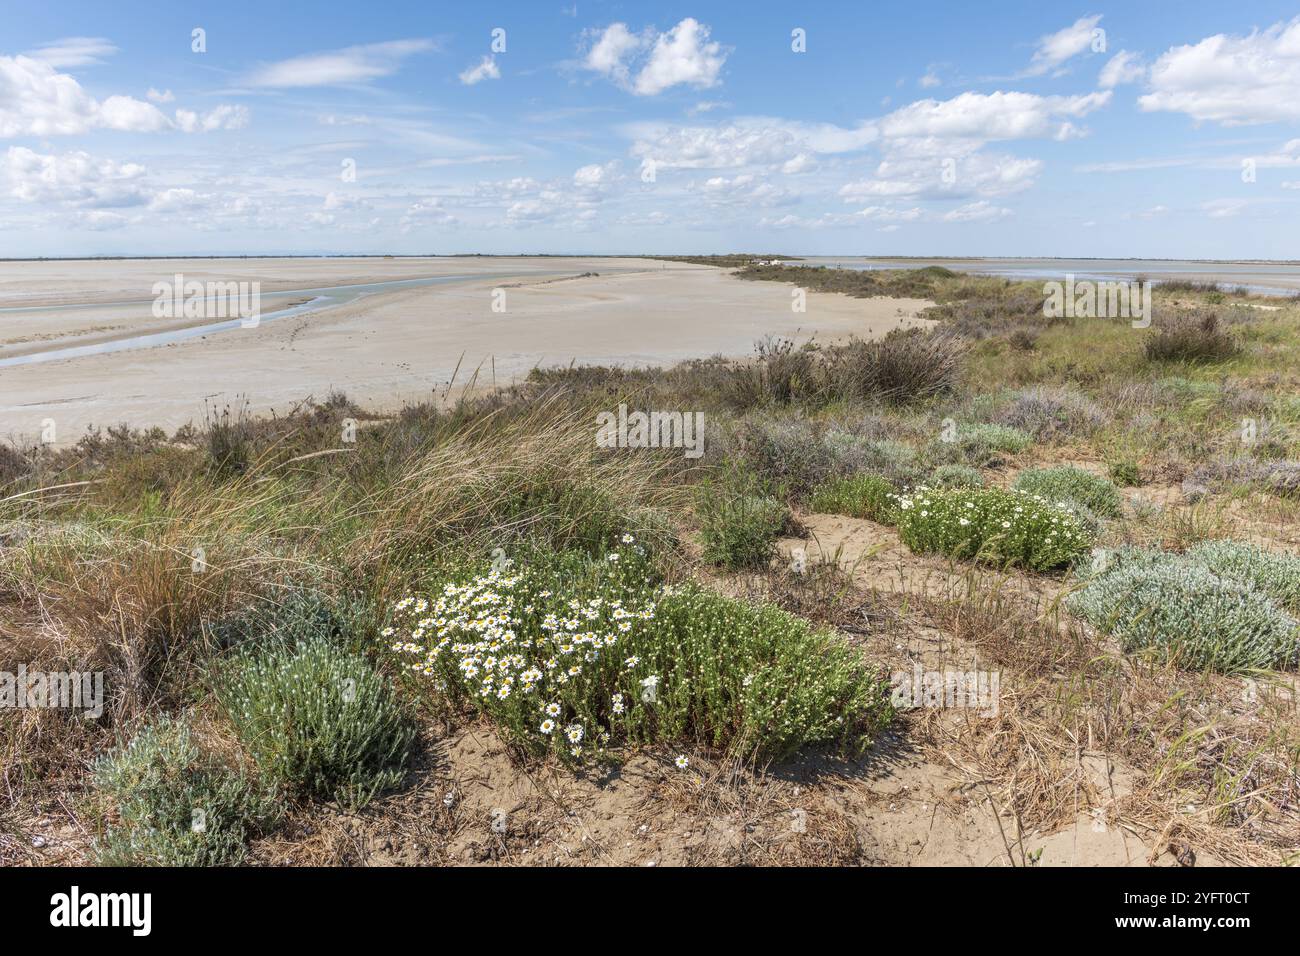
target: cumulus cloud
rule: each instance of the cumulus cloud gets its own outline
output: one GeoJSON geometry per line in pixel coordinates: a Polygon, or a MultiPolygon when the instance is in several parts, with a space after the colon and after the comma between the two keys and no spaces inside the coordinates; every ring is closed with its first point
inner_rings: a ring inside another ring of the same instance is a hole
{"type": "Polygon", "coordinates": [[[405,39],[354,46],[336,50],[302,55],[266,65],[253,72],[246,82],[257,87],[291,88],[363,84],[395,73],[407,57],[436,49],[436,44],[430,39],[405,39]]]}
{"type": "Polygon", "coordinates": [[[1146,74],[1146,68],[1140,61],[1138,55],[1125,50],[1121,50],[1105,64],[1099,75],[1099,85],[1103,88],[1109,89],[1119,85],[1136,82],[1144,78],[1146,74]]]}
{"type": "Polygon", "coordinates": [[[945,139],[964,139],[987,141],[1060,136],[1063,129],[1073,129],[1072,124],[1062,122],[1063,118],[1078,118],[1106,105],[1113,94],[1109,91],[1071,96],[1041,96],[1027,93],[998,91],[990,94],[967,92],[946,101],[930,99],[915,102],[888,115],[880,123],[881,134],[891,139],[935,137],[945,139]]]}
{"type": "Polygon", "coordinates": [[[582,62],[583,67],[603,75],[636,95],[652,96],[678,85],[687,85],[701,90],[718,85],[719,74],[728,54],[719,42],[710,39],[710,28],[688,16],[665,33],[648,30],[636,35],[622,22],[613,23],[600,32],[582,62]]]}
{"type": "Polygon", "coordinates": [[[1156,60],[1149,73],[1149,91],[1137,101],[1144,111],[1181,111],[1199,122],[1210,121],[1229,126],[1300,120],[1300,16],[1242,37],[1217,34],[1190,45],[1172,47],[1156,60]]]}
{"type": "MultiPolygon", "coordinates": [[[[114,95],[98,100],[88,94],[73,76],[56,71],[50,63],[20,55],[15,57],[0,56],[0,138],[28,136],[78,135],[97,129],[137,132],[172,130],[200,132],[218,129],[239,129],[248,123],[247,107],[222,105],[202,115],[188,110],[177,110],[174,119],[168,117],[152,103],[122,95],[114,95]]],[[[150,98],[163,103],[169,96],[150,89],[150,98]]]]}
{"type": "Polygon", "coordinates": [[[57,40],[25,53],[30,58],[40,60],[56,68],[80,67],[101,63],[103,59],[116,53],[119,49],[110,41],[103,38],[79,37],[70,37],[57,40]]]}
{"type": "Polygon", "coordinates": [[[0,56],[0,137],[66,135],[80,134],[96,128],[148,132],[169,128],[170,122],[153,104],[123,96],[110,96],[101,102],[87,94],[74,77],[58,71],[48,62],[21,55],[14,57],[0,56]]]}
{"type": "Polygon", "coordinates": [[[1103,16],[1095,15],[1081,18],[1071,25],[1055,33],[1040,38],[1039,42],[1026,73],[1030,75],[1040,75],[1052,72],[1060,72],[1059,68],[1067,61],[1091,48],[1094,30],[1103,16]]]}
{"type": "Polygon", "coordinates": [[[240,129],[248,126],[249,110],[241,105],[219,105],[207,113],[201,114],[189,110],[181,109],[176,110],[176,127],[185,132],[190,133],[240,129]]]}
{"type": "Polygon", "coordinates": [[[59,203],[86,208],[116,208],[142,205],[149,200],[144,187],[145,167],[135,163],[119,163],[110,159],[97,158],[81,151],[62,154],[41,154],[25,147],[9,147],[0,162],[0,172],[11,196],[24,202],[43,203],[59,203]]]}
{"type": "Polygon", "coordinates": [[[174,95],[170,89],[159,91],[151,86],[146,93],[146,99],[158,104],[163,104],[173,102],[175,98],[174,95]]]}
{"type": "Polygon", "coordinates": [[[471,86],[487,79],[499,79],[501,75],[500,70],[492,55],[484,55],[481,61],[476,65],[470,67],[459,74],[459,79],[462,84],[471,86]]]}

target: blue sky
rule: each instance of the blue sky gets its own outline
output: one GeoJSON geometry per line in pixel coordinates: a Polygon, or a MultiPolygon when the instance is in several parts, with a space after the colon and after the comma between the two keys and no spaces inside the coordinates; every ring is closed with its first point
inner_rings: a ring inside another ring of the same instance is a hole
{"type": "Polygon", "coordinates": [[[0,255],[545,252],[580,253],[775,251],[797,254],[1300,258],[1300,22],[1294,2],[1155,2],[1101,6],[1012,2],[873,4],[531,2],[462,4],[317,2],[184,4],[73,2],[0,4],[0,255]],[[202,28],[205,52],[194,51],[194,29],[202,28]]]}

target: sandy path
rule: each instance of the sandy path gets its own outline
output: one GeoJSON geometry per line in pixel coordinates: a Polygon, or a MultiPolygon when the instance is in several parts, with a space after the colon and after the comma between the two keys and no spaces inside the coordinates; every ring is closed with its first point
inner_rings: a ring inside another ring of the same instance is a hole
{"type": "MultiPolygon", "coordinates": [[[[478,368],[480,386],[523,379],[533,366],[576,363],[661,364],[716,354],[749,355],[755,340],[769,334],[832,339],[853,335],[875,337],[897,327],[925,323],[915,316],[930,303],[920,300],[856,299],[834,294],[808,293],[806,313],[793,313],[789,285],[741,281],[715,268],[637,260],[539,258],[527,260],[379,260],[375,274],[359,276],[352,260],[334,269],[338,282],[415,277],[417,261],[437,265],[422,274],[498,273],[516,268],[519,275],[385,291],[337,308],[157,347],[0,369],[0,438],[37,435],[46,419],[55,421],[58,444],[74,441],[87,427],[126,424],[170,428],[201,419],[204,402],[248,402],[253,412],[282,411],[311,394],[321,399],[335,387],[367,407],[390,410],[444,388],[460,363],[459,386],[478,368]],[[505,313],[491,311],[495,288],[505,288],[505,313]],[[600,276],[555,281],[549,274],[593,272],[600,276]]],[[[269,277],[291,289],[329,278],[322,271],[288,276],[282,267],[252,261],[248,277],[269,277]]],[[[140,275],[126,283],[119,278],[94,291],[76,282],[75,295],[121,300],[124,285],[139,289],[140,275]]],[[[58,293],[60,279],[46,279],[42,294],[58,293]]],[[[202,275],[193,263],[183,263],[187,277],[202,275]]]]}

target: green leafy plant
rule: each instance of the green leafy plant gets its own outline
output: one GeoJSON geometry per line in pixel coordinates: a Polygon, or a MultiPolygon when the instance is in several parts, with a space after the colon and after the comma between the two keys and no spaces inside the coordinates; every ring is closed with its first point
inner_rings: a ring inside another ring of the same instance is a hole
{"type": "Polygon", "coordinates": [[[883,478],[869,474],[833,480],[819,487],[808,500],[811,511],[838,514],[867,519],[887,524],[894,524],[897,509],[896,490],[892,484],[883,478]]]}
{"type": "Polygon", "coordinates": [[[917,553],[937,552],[957,558],[975,559],[992,563],[1021,565],[1032,570],[1046,570],[1071,562],[1091,547],[1093,536],[1080,517],[1041,498],[1027,493],[996,488],[939,490],[922,488],[899,497],[899,534],[904,543],[917,553]]]}
{"type": "Polygon", "coordinates": [[[808,742],[835,741],[859,747],[890,718],[886,683],[853,650],[834,635],[771,606],[754,606],[692,585],[668,590],[658,586],[647,558],[630,539],[600,562],[574,554],[536,554],[520,567],[510,564],[445,582],[433,597],[407,597],[395,607],[390,635],[395,650],[414,659],[414,665],[451,704],[484,713],[521,750],[576,762],[626,742],[700,743],[747,755],[780,756],[808,742]]]}
{"type": "Polygon", "coordinates": [[[1256,589],[1269,597],[1281,607],[1293,613],[1300,611],[1300,556],[1268,550],[1252,544],[1227,540],[1214,540],[1201,543],[1186,551],[1186,557],[1221,577],[1248,582],[1256,589]]]}
{"type": "Polygon", "coordinates": [[[700,506],[701,532],[704,561],[733,569],[766,565],[773,555],[776,541],[789,521],[789,511],[783,503],[775,498],[743,494],[731,494],[725,491],[714,491],[703,495],[700,506]]]}
{"type": "Polygon", "coordinates": [[[1122,509],[1122,498],[1116,486],[1110,481],[1073,466],[1028,469],[1020,473],[1014,484],[1014,488],[1046,499],[1053,502],[1067,504],[1077,502],[1096,515],[1107,518],[1119,517],[1122,509]]]}

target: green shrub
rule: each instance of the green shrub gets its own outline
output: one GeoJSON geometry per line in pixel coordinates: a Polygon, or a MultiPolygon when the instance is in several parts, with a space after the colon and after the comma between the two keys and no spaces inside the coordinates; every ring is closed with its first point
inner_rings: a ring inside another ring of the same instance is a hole
{"type": "Polygon", "coordinates": [[[765,565],[772,557],[776,540],[787,525],[789,513],[785,505],[775,498],[741,494],[736,496],[719,490],[702,496],[700,510],[702,529],[703,558],[706,562],[734,569],[765,565]]]}
{"type": "Polygon", "coordinates": [[[955,463],[940,466],[932,473],[929,484],[933,487],[942,488],[980,488],[985,486],[986,482],[981,472],[977,469],[965,464],[955,463]]]}
{"type": "Polygon", "coordinates": [[[1142,484],[1141,472],[1137,463],[1128,459],[1122,459],[1111,462],[1108,467],[1110,478],[1118,487],[1134,487],[1142,484]]]}
{"type": "Polygon", "coordinates": [[[282,813],[273,791],[259,785],[243,772],[227,767],[199,749],[186,721],[162,717],[143,729],[125,745],[112,750],[93,765],[92,786],[116,804],[118,819],[96,845],[97,862],[107,866],[209,866],[238,864],[244,857],[247,839],[272,827],[282,813]]]}
{"type": "Polygon", "coordinates": [[[425,675],[452,704],[471,708],[490,718],[512,744],[538,756],[549,752],[572,762],[624,743],[703,743],[743,755],[781,756],[805,743],[835,740],[859,746],[890,718],[886,683],[836,636],[771,606],[752,606],[694,586],[662,591],[642,550],[629,540],[599,563],[580,555],[539,555],[521,566],[510,565],[445,582],[435,599],[411,598],[398,604],[389,634],[397,651],[415,658],[413,669],[425,675]]]}
{"type": "Polygon", "coordinates": [[[1220,577],[1249,582],[1257,590],[1271,598],[1279,606],[1294,613],[1300,611],[1300,556],[1272,551],[1250,544],[1228,540],[1202,542],[1185,553],[1187,558],[1203,566],[1220,577]]]}
{"type": "Polygon", "coordinates": [[[295,644],[281,643],[240,653],[217,680],[217,693],[237,733],[265,776],[299,793],[335,799],[348,806],[359,807],[401,781],[415,732],[385,678],[362,656],[343,649],[330,640],[315,635],[295,644]]]}
{"type": "Polygon", "coordinates": [[[1190,558],[1161,552],[1120,552],[1097,574],[1067,599],[1066,607],[1104,633],[1114,636],[1126,652],[1147,648],[1182,667],[1234,672],[1256,668],[1294,665],[1300,633],[1296,620],[1274,605],[1267,595],[1245,580],[1221,577],[1190,558]]]}
{"type": "Polygon", "coordinates": [[[1112,518],[1119,516],[1122,509],[1122,498],[1116,486],[1110,481],[1073,466],[1060,466],[1047,468],[1029,469],[1020,473],[1014,484],[1015,488],[1057,503],[1077,502],[1093,513],[1101,517],[1112,518]]]}
{"type": "Polygon", "coordinates": [[[820,486],[809,499],[809,507],[813,511],[868,519],[887,524],[895,524],[897,507],[895,487],[891,483],[876,475],[860,475],[849,478],[837,479],[820,486]]]}
{"type": "Polygon", "coordinates": [[[1030,493],[995,488],[940,490],[922,488],[899,498],[899,534],[904,543],[917,553],[936,552],[959,558],[1020,565],[1033,570],[1047,570],[1074,560],[1089,549],[1094,537],[1078,516],[1030,493]]]}

